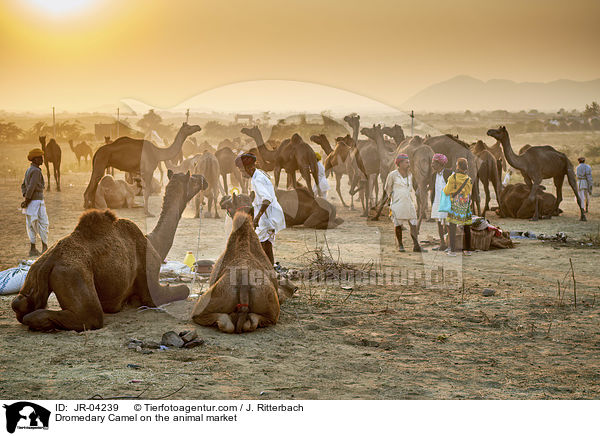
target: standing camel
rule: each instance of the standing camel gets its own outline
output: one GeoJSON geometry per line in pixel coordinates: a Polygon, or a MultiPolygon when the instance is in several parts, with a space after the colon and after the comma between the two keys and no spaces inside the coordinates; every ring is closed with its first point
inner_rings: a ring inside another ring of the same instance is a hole
{"type": "Polygon", "coordinates": [[[257,126],[253,126],[252,128],[242,128],[241,132],[254,140],[257,146],[249,149],[248,151],[257,157],[256,167],[261,169],[264,171],[273,171],[275,167],[276,154],[276,150],[269,150],[266,146],[261,133],[257,126]]]}
{"type": "Polygon", "coordinates": [[[90,208],[94,207],[95,194],[97,186],[107,167],[117,168],[122,171],[140,174],[144,188],[144,208],[146,215],[151,216],[148,207],[148,199],[152,182],[153,174],[157,167],[159,162],[172,159],[180,152],[183,142],[188,136],[201,130],[200,126],[183,123],[176,136],[172,145],[167,148],[160,148],[147,140],[122,137],[111,143],[100,147],[96,152],[92,160],[93,169],[90,181],[84,194],[84,208],[90,208]]]}
{"type": "Polygon", "coordinates": [[[61,192],[60,185],[60,174],[61,156],[62,154],[60,146],[57,143],[53,137],[46,145],[46,136],[40,136],[39,140],[41,144],[42,150],[44,153],[44,163],[46,167],[47,171],[48,186],[47,189],[49,192],[51,189],[49,166],[49,163],[52,163],[54,176],[57,187],[57,191],[61,192]]]}
{"type": "Polygon", "coordinates": [[[417,203],[417,214],[418,218],[422,219],[426,217],[429,207],[429,202],[427,192],[430,187],[430,183],[432,176],[432,159],[434,154],[433,149],[423,142],[423,138],[419,136],[405,138],[400,144],[395,154],[406,153],[409,157],[410,169],[413,179],[413,187],[415,191],[417,203]]]}
{"type": "Polygon", "coordinates": [[[81,158],[85,158],[86,165],[88,161],[88,155],[91,161],[93,154],[92,149],[85,141],[81,142],[74,147],[72,138],[69,142],[70,148],[75,155],[77,159],[79,168],[81,164],[81,158]]]}
{"type": "Polygon", "coordinates": [[[489,207],[490,199],[490,193],[489,184],[491,183],[496,195],[496,199],[499,205],[500,203],[500,196],[502,188],[501,178],[502,168],[497,166],[501,163],[492,153],[485,148],[480,146],[480,141],[472,145],[471,148],[476,156],[480,159],[480,166],[478,172],[478,177],[483,185],[485,196],[485,205],[481,216],[485,217],[486,212],[491,209],[489,207]]]}
{"type": "Polygon", "coordinates": [[[248,188],[248,184],[246,179],[242,177],[239,169],[235,164],[235,160],[236,156],[230,147],[218,145],[220,148],[215,152],[215,156],[218,161],[220,169],[220,174],[222,178],[225,193],[228,193],[227,175],[230,174],[232,185],[235,181],[242,190],[242,193],[246,193],[248,188]]]}
{"type": "Polygon", "coordinates": [[[221,186],[219,179],[221,173],[218,160],[211,152],[205,151],[201,154],[193,157],[192,174],[202,174],[208,183],[208,188],[206,192],[200,191],[195,198],[195,218],[200,218],[200,206],[204,201],[205,195],[208,200],[207,210],[204,215],[207,219],[211,217],[211,206],[214,206],[215,214],[215,218],[219,218],[217,204],[218,206],[218,197],[219,193],[225,195],[221,186]]]}
{"type": "Polygon", "coordinates": [[[318,169],[316,156],[312,148],[307,144],[303,140],[296,132],[290,139],[283,141],[276,151],[276,155],[274,171],[275,183],[274,188],[278,189],[281,169],[285,169],[289,183],[290,177],[293,188],[297,188],[296,171],[299,171],[306,184],[309,191],[312,192],[311,174],[318,189],[318,169]]]}
{"type": "Polygon", "coordinates": [[[562,198],[562,187],[565,175],[573,191],[580,210],[580,221],[586,221],[584,210],[578,192],[576,178],[573,166],[565,154],[560,152],[548,145],[531,147],[522,154],[516,155],[512,149],[508,132],[503,125],[496,129],[490,129],[486,134],[496,139],[502,144],[508,164],[520,171],[526,183],[530,188],[530,194],[527,201],[522,206],[535,202],[535,212],[532,220],[536,222],[539,218],[539,206],[538,197],[539,187],[544,179],[553,178],[556,189],[556,200],[554,213],[558,211],[562,198]]]}
{"type": "Polygon", "coordinates": [[[403,131],[402,127],[396,124],[394,126],[390,127],[389,126],[383,127],[383,133],[394,139],[396,146],[399,146],[406,138],[403,131]]]}
{"type": "MultiPolygon", "coordinates": [[[[324,161],[324,165],[326,176],[332,171],[334,172],[336,180],[336,191],[344,207],[348,207],[343,198],[341,192],[341,179],[344,174],[347,174],[351,182],[352,179],[351,162],[350,154],[352,150],[345,140],[346,139],[351,139],[347,134],[347,138],[339,137],[336,140],[336,144],[334,149],[332,149],[327,138],[324,134],[320,134],[311,136],[311,140],[321,146],[327,155],[324,161]],[[327,150],[331,150],[328,154],[327,150]]],[[[351,209],[354,210],[353,196],[351,196],[351,209]]]]}

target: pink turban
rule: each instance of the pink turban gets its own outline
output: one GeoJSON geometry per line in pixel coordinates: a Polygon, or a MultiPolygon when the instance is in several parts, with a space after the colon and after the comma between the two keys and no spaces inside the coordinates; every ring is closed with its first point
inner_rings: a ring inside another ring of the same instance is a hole
{"type": "Polygon", "coordinates": [[[433,157],[432,161],[437,161],[444,165],[447,164],[448,160],[446,156],[442,154],[438,153],[435,153],[433,157]]]}
{"type": "Polygon", "coordinates": [[[395,164],[398,165],[401,161],[405,159],[409,159],[409,156],[406,154],[399,154],[395,159],[395,164]]]}

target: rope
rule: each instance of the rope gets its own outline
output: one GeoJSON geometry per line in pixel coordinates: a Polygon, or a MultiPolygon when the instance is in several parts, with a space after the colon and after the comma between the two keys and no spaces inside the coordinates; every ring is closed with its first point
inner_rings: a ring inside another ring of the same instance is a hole
{"type": "MultiPolygon", "coordinates": [[[[198,260],[200,245],[200,240],[202,223],[203,211],[203,206],[201,203],[200,207],[199,216],[199,224],[197,241],[197,245],[195,255],[196,261],[198,260]]],[[[191,283],[191,290],[193,291],[197,275],[195,268],[192,282],[191,283]]]]}

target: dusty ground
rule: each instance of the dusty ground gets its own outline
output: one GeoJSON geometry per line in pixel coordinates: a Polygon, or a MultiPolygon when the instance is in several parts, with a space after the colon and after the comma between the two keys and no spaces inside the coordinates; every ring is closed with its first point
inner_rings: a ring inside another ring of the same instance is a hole
{"type": "MultiPolygon", "coordinates": [[[[10,307],[13,296],[0,296],[0,398],[75,399],[94,397],[137,396],[148,399],[172,394],[171,399],[352,399],[481,399],[600,398],[600,299],[598,259],[599,249],[520,240],[515,249],[475,253],[471,258],[449,258],[431,251],[423,256],[412,253],[398,254],[393,248],[391,223],[365,223],[357,211],[339,210],[346,223],[325,235],[332,252],[346,262],[374,264],[374,271],[401,271],[401,283],[376,285],[367,281],[353,285],[352,291],[342,289],[339,283],[302,283],[296,297],[284,304],[278,325],[245,335],[225,335],[213,329],[196,326],[188,320],[195,298],[168,305],[165,312],[129,310],[105,317],[105,328],[84,333],[62,332],[47,334],[30,332],[17,322],[10,307]],[[172,350],[143,355],[125,347],[128,338],[156,340],[167,330],[181,331],[195,327],[207,345],[189,350],[172,350]],[[431,269],[445,269],[446,284],[437,285],[421,281],[431,269]],[[577,308],[574,304],[568,259],[573,261],[577,286],[577,308]],[[562,300],[557,297],[557,280],[567,290],[562,300]],[[494,297],[482,297],[482,288],[495,288],[494,297]],[[129,362],[142,366],[137,370],[126,367],[129,362]]],[[[0,185],[2,199],[0,269],[11,267],[27,255],[28,244],[23,217],[18,209],[20,180],[5,179],[0,185]]],[[[196,251],[199,234],[198,258],[217,258],[224,245],[223,219],[193,219],[189,208],[181,221],[169,259],[182,260],[186,250],[196,251]]],[[[82,196],[88,177],[87,173],[65,173],[62,193],[50,192],[47,197],[51,243],[72,231],[82,210],[82,196]]],[[[505,229],[552,233],[563,231],[576,240],[598,230],[600,203],[596,199],[588,223],[579,223],[572,195],[565,190],[564,215],[548,221],[493,220],[505,229]]],[[[298,228],[283,231],[276,241],[276,259],[288,267],[300,267],[314,246],[325,246],[324,232],[298,228]]],[[[118,210],[117,215],[135,220],[145,232],[154,225],[137,210],[118,210]]],[[[433,223],[423,223],[422,240],[433,239],[437,232],[433,223]]],[[[152,197],[152,209],[160,209],[160,197],[152,197]]],[[[202,292],[198,284],[192,292],[202,292]]]]}

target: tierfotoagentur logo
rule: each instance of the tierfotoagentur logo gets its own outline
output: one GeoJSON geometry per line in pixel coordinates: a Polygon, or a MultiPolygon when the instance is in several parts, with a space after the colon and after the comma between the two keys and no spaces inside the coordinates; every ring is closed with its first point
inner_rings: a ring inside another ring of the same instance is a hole
{"type": "Polygon", "coordinates": [[[46,430],[48,429],[51,412],[45,408],[34,403],[28,402],[19,402],[9,405],[4,404],[6,419],[6,428],[9,433],[14,433],[16,429],[42,429],[46,430]]]}

